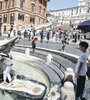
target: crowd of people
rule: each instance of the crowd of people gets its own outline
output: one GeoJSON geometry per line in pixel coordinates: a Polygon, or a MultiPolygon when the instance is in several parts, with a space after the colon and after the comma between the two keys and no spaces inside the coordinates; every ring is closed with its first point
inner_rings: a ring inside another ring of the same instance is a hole
{"type": "MultiPolygon", "coordinates": [[[[80,31],[74,31],[76,32],[68,31],[62,26],[58,27],[50,26],[51,27],[47,30],[42,30],[38,32],[34,28],[26,30],[25,31],[21,33],[21,30],[18,31],[14,30],[13,31],[13,36],[18,36],[22,37],[23,35],[24,40],[27,40],[31,42],[31,41],[35,41],[32,39],[35,39],[37,36],[38,41],[39,39],[42,44],[44,40],[45,41],[48,43],[50,41],[56,42],[59,41],[57,42],[62,43],[62,47],[58,50],[65,51],[66,44],[69,44],[69,41],[73,39],[76,44],[77,41],[81,41],[81,37],[80,33],[81,35],[80,31]]],[[[11,32],[10,30],[8,33],[8,38],[10,38],[11,32]]],[[[85,39],[85,34],[84,37],[85,39]]]]}

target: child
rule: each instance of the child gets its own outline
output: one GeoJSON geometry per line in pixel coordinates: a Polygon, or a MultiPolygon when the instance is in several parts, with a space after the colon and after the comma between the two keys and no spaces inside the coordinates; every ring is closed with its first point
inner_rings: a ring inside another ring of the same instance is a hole
{"type": "Polygon", "coordinates": [[[35,40],[36,42],[37,38],[33,38],[35,39],[32,39],[31,46],[32,44],[32,52],[35,52],[36,45],[35,40]]]}
{"type": "Polygon", "coordinates": [[[81,100],[83,99],[83,94],[85,83],[86,76],[87,68],[87,60],[88,56],[87,55],[86,50],[88,47],[88,43],[86,42],[82,42],[78,45],[80,46],[80,50],[82,53],[79,58],[78,61],[78,62],[75,69],[75,75],[77,79],[77,87],[76,96],[76,100],[79,100],[77,99],[81,98],[81,100]]]}

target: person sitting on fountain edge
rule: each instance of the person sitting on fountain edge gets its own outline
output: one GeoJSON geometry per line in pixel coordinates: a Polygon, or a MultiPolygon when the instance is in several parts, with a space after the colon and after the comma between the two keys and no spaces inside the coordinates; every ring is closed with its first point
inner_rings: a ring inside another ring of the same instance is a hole
{"type": "Polygon", "coordinates": [[[87,68],[87,60],[88,56],[86,50],[88,47],[88,43],[83,41],[79,44],[80,48],[79,48],[82,53],[79,58],[75,69],[75,76],[77,79],[77,85],[76,96],[76,100],[79,100],[81,97],[81,100],[85,97],[83,97],[84,86],[85,88],[85,83],[87,68]]]}
{"type": "Polygon", "coordinates": [[[10,73],[11,69],[11,68],[13,64],[11,58],[12,60],[12,57],[7,55],[8,56],[1,56],[1,61],[3,64],[3,71],[4,69],[3,74],[3,83],[1,84],[0,85],[7,85],[7,87],[8,87],[12,85],[12,81],[10,73]],[[8,77],[9,83],[8,85],[6,80],[8,77]]]}

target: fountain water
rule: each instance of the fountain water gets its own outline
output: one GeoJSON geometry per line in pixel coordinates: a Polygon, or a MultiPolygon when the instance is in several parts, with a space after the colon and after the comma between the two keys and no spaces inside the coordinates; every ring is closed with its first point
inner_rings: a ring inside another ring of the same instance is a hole
{"type": "MultiPolygon", "coordinates": [[[[15,56],[14,58],[12,54],[13,59],[13,65],[12,70],[16,71],[15,72],[16,77],[18,75],[23,75],[29,78],[29,79],[37,81],[43,83],[47,86],[48,89],[47,92],[49,91],[49,81],[47,77],[43,71],[29,64],[28,65],[28,60],[25,60],[23,59],[24,58],[26,57],[28,59],[27,56],[26,55],[24,56],[23,57],[22,59],[22,57],[22,54],[21,57],[20,56],[21,55],[18,56],[17,57],[17,53],[16,55],[15,53],[16,57],[15,56]],[[19,58],[18,57],[19,57],[21,58],[17,59],[19,58]]],[[[15,96],[12,96],[12,95],[7,93],[6,91],[3,97],[3,94],[0,93],[0,98],[1,96],[2,100],[6,100],[7,95],[8,96],[8,100],[27,100],[24,98],[22,98],[22,95],[21,97],[22,99],[18,99],[18,95],[16,95],[12,94],[15,96]],[[13,98],[15,97],[16,99],[13,98]],[[11,97],[9,96],[11,95],[11,97]]],[[[34,90],[35,93],[37,93],[38,90],[38,93],[41,89],[40,88],[36,88],[34,89],[35,84],[33,84],[33,86],[30,87],[31,88],[32,87],[31,92],[32,94],[34,90]]],[[[20,89],[22,86],[22,84],[19,84],[20,82],[19,83],[17,79],[17,83],[13,82],[16,83],[12,86],[16,87],[16,85],[19,86],[20,89]]],[[[20,83],[23,83],[26,88],[28,87],[29,88],[30,85],[28,85],[23,82],[20,83]]],[[[35,87],[40,87],[38,85],[35,87]]],[[[9,89],[13,90],[10,88],[9,88],[9,89]]],[[[35,100],[37,100],[36,98],[35,100]]],[[[43,90],[43,87],[42,88],[43,90]]]]}

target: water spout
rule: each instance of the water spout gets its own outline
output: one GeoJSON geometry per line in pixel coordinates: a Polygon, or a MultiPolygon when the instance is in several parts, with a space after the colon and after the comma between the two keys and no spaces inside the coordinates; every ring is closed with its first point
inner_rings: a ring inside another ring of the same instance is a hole
{"type": "Polygon", "coordinates": [[[47,57],[47,64],[51,64],[51,59],[53,58],[51,54],[48,54],[47,57]]]}
{"type": "Polygon", "coordinates": [[[30,54],[30,49],[28,48],[25,50],[25,53],[28,57],[30,54]]]}

